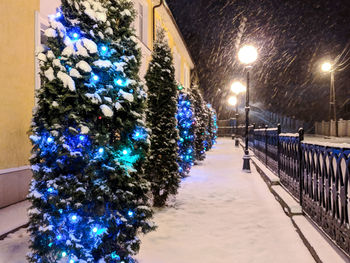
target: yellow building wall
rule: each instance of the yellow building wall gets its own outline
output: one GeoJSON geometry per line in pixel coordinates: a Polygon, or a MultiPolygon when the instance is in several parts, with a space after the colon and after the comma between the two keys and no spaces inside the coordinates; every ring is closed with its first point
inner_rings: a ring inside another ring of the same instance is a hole
{"type": "MultiPolygon", "coordinates": [[[[172,51],[173,50],[175,46],[176,48],[179,53],[181,57],[181,68],[180,72],[181,72],[180,76],[180,80],[183,85],[184,83],[185,78],[184,73],[184,64],[186,64],[190,70],[189,62],[185,59],[185,55],[183,53],[182,55],[182,50],[177,46],[173,36],[172,35],[164,22],[164,21],[160,14],[156,11],[155,18],[156,16],[156,20],[160,21],[161,23],[162,28],[166,31],[168,38],[168,43],[172,51]]],[[[151,26],[151,31],[152,29],[153,21],[151,21],[150,28],[151,26]]],[[[150,17],[152,17],[152,13],[151,12],[150,17]]]]}
{"type": "Polygon", "coordinates": [[[2,0],[0,3],[0,81],[1,79],[0,91],[0,169],[12,168],[27,165],[31,147],[28,137],[27,132],[30,126],[33,104],[34,106],[34,43],[35,21],[35,10],[39,10],[39,0],[2,0]]]}

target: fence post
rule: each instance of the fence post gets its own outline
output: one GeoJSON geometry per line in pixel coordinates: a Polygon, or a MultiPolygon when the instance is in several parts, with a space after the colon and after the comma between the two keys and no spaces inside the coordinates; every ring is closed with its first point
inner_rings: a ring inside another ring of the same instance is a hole
{"type": "Polygon", "coordinates": [[[268,163],[267,158],[268,147],[267,130],[268,126],[266,124],[265,126],[265,164],[267,167],[267,161],[268,163]]]}
{"type": "Polygon", "coordinates": [[[301,145],[303,140],[304,140],[304,129],[302,128],[301,127],[298,131],[299,135],[298,148],[298,164],[299,182],[299,199],[301,207],[303,205],[303,201],[302,197],[303,193],[303,175],[302,158],[302,149],[301,145]]]}
{"type": "Polygon", "coordinates": [[[278,177],[280,177],[280,141],[279,139],[281,131],[281,125],[279,122],[277,125],[277,130],[278,128],[277,133],[277,155],[278,171],[278,177]]]}

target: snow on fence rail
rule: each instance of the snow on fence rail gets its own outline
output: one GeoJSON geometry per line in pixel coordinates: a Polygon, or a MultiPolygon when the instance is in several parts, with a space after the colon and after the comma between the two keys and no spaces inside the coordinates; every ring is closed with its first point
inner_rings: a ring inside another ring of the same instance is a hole
{"type": "Polygon", "coordinates": [[[256,156],[268,167],[279,176],[281,184],[298,200],[304,211],[336,244],[346,252],[349,257],[350,253],[350,218],[349,214],[350,204],[350,196],[349,192],[350,180],[350,148],[332,147],[302,142],[304,138],[304,133],[301,128],[297,134],[284,134],[280,133],[280,128],[276,129],[255,129],[249,135],[251,141],[250,146],[253,150],[256,156]]]}

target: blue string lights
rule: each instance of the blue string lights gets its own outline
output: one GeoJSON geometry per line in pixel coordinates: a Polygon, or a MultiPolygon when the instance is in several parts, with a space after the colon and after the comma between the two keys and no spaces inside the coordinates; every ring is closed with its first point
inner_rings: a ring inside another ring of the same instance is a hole
{"type": "Polygon", "coordinates": [[[180,137],[179,142],[178,140],[179,152],[178,150],[180,160],[179,161],[179,172],[182,177],[186,177],[189,173],[194,161],[194,114],[189,95],[181,92],[179,96],[178,103],[178,111],[177,116],[179,133],[180,137]]]}

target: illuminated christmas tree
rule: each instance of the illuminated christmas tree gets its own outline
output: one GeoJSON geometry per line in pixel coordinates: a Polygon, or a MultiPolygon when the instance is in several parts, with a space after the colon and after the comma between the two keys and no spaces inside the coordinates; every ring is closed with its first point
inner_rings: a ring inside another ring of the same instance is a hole
{"type": "Polygon", "coordinates": [[[131,256],[139,250],[140,241],[137,236],[138,231],[148,232],[154,228],[149,219],[153,215],[147,203],[147,194],[150,185],[144,178],[142,166],[148,146],[148,137],[145,127],[144,107],[145,95],[139,80],[140,54],[131,25],[134,17],[133,3],[129,0],[62,0],[62,9],[50,18],[50,25],[45,33],[48,39],[47,46],[41,48],[37,56],[41,70],[41,86],[36,95],[38,105],[34,108],[31,139],[33,144],[31,161],[34,178],[31,185],[29,197],[32,203],[29,213],[30,217],[31,253],[28,257],[30,262],[134,262],[131,256]]]}
{"type": "Polygon", "coordinates": [[[178,142],[179,150],[179,170],[182,177],[186,177],[189,174],[190,170],[194,163],[195,155],[195,139],[194,135],[195,131],[195,121],[194,110],[192,104],[190,95],[186,93],[181,92],[179,96],[178,105],[178,110],[177,114],[178,126],[180,137],[178,142]]]}
{"type": "Polygon", "coordinates": [[[148,104],[147,119],[151,132],[151,144],[147,166],[147,175],[152,184],[152,190],[154,201],[154,206],[159,207],[164,206],[169,195],[176,194],[179,186],[180,180],[177,161],[178,159],[178,149],[177,145],[178,137],[178,132],[176,128],[177,122],[175,117],[177,110],[177,86],[175,80],[173,60],[171,51],[165,39],[164,31],[160,30],[157,33],[157,39],[154,46],[152,57],[146,77],[148,92],[148,104]]]}

